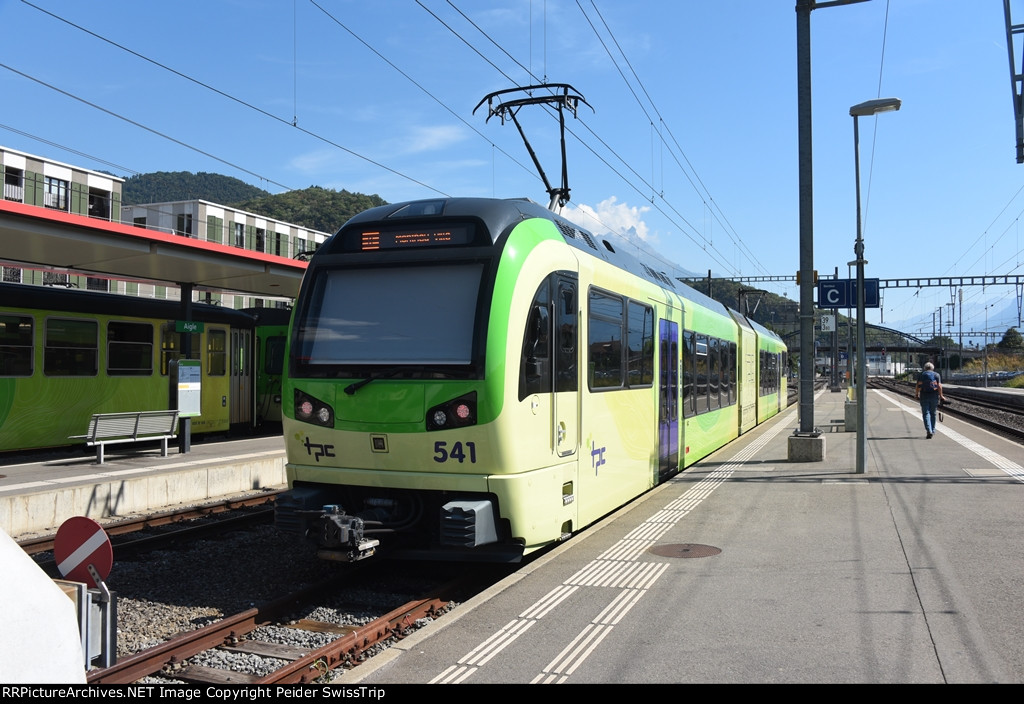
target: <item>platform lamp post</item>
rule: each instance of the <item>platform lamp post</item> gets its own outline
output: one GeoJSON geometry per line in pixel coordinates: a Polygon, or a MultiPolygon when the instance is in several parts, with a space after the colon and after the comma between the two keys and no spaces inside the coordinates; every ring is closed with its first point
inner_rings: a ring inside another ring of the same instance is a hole
{"type": "Polygon", "coordinates": [[[857,429],[856,462],[856,474],[865,474],[866,435],[866,359],[864,269],[864,244],[862,236],[861,209],[858,117],[871,116],[883,112],[900,110],[902,100],[895,98],[874,99],[850,107],[850,114],[853,118],[855,151],[856,209],[856,240],[854,250],[856,256],[857,306],[857,358],[856,377],[857,429]]]}

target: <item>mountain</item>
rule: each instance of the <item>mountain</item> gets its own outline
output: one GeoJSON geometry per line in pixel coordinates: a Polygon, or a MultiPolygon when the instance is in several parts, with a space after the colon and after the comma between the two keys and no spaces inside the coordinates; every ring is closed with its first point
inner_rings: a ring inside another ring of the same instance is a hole
{"type": "Polygon", "coordinates": [[[336,191],[315,186],[306,189],[291,191],[275,195],[267,194],[236,202],[231,203],[232,207],[264,215],[281,221],[300,225],[324,232],[332,233],[336,231],[352,216],[370,208],[387,204],[380,196],[352,193],[346,190],[336,191]]]}
{"type": "Polygon", "coordinates": [[[367,195],[312,186],[306,189],[273,194],[232,177],[204,172],[156,172],[129,177],[124,184],[122,194],[123,205],[131,205],[200,199],[328,233],[333,233],[352,216],[369,208],[387,203],[379,195],[367,195]]]}
{"type": "Polygon", "coordinates": [[[200,199],[224,205],[270,195],[267,191],[252,186],[238,179],[222,175],[202,172],[195,173],[183,172],[157,172],[133,176],[125,180],[122,190],[122,201],[124,205],[132,205],[200,199]]]}

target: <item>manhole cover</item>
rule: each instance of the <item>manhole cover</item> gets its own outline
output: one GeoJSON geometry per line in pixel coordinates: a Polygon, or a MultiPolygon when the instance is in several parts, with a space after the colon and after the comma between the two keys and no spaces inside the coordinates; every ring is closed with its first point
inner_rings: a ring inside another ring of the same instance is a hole
{"type": "Polygon", "coordinates": [[[662,557],[685,558],[699,558],[713,556],[720,553],[721,549],[709,545],[693,544],[668,544],[655,546],[649,549],[649,552],[662,557]]]}

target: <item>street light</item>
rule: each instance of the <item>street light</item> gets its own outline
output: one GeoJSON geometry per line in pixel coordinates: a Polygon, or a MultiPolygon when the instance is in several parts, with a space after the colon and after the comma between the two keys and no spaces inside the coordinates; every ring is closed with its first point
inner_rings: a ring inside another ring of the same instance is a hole
{"type": "Polygon", "coordinates": [[[857,342],[856,395],[858,420],[857,425],[856,474],[865,474],[866,434],[866,355],[865,322],[864,267],[866,263],[864,256],[864,244],[862,236],[859,153],[859,138],[858,117],[875,115],[879,113],[900,110],[901,100],[896,98],[886,98],[867,101],[851,107],[849,115],[853,116],[855,152],[856,208],[856,240],[854,250],[856,257],[857,273],[857,342]]]}

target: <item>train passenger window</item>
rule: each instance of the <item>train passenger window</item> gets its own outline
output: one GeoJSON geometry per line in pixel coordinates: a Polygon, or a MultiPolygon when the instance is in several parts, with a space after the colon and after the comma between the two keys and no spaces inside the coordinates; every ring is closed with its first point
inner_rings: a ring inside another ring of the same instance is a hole
{"type": "Polygon", "coordinates": [[[211,376],[224,376],[227,372],[227,334],[225,330],[221,329],[212,329],[207,332],[207,359],[206,364],[207,370],[207,374],[211,376]]]}
{"type": "Polygon", "coordinates": [[[96,376],[98,372],[98,322],[74,319],[51,318],[46,320],[44,351],[44,373],[49,376],[96,376]]]}
{"type": "Polygon", "coordinates": [[[144,376],[153,374],[153,349],[154,333],[152,324],[110,321],[107,326],[107,374],[113,376],[144,376]]]}
{"type": "Polygon", "coordinates": [[[591,291],[589,298],[589,339],[588,343],[589,365],[589,385],[593,389],[623,388],[622,344],[623,338],[623,302],[621,298],[591,291]]]}
{"type": "Polygon", "coordinates": [[[653,309],[649,306],[630,301],[628,305],[627,353],[627,367],[628,371],[627,382],[630,387],[647,386],[653,384],[654,335],[653,330],[653,309]]]}
{"type": "Polygon", "coordinates": [[[0,376],[7,377],[31,376],[33,372],[33,319],[27,316],[7,315],[0,315],[0,376]]]}
{"type": "Polygon", "coordinates": [[[738,348],[736,342],[728,342],[728,362],[726,370],[727,371],[729,392],[729,405],[734,405],[737,401],[737,354],[738,348]]]}
{"type": "Polygon", "coordinates": [[[695,383],[695,365],[696,359],[695,334],[691,331],[683,331],[683,357],[681,362],[683,371],[683,417],[692,417],[695,413],[694,399],[695,383]]]}
{"type": "Polygon", "coordinates": [[[720,378],[721,374],[720,341],[716,338],[709,338],[708,345],[708,371],[709,375],[708,394],[708,406],[709,410],[715,410],[721,407],[720,396],[720,378]]]}
{"type": "Polygon", "coordinates": [[[708,344],[708,336],[698,334],[696,338],[695,387],[694,401],[696,414],[701,414],[708,411],[709,377],[708,344]]]}

